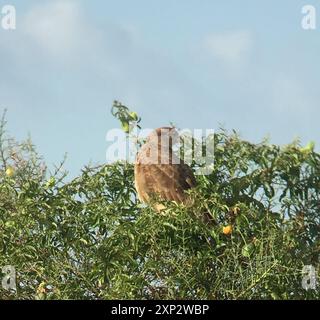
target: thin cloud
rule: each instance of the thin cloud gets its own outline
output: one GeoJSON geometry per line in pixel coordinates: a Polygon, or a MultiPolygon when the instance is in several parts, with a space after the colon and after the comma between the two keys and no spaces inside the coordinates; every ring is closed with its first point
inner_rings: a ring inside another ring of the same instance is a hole
{"type": "Polygon", "coordinates": [[[246,59],[251,51],[253,43],[252,36],[250,32],[246,31],[231,31],[233,32],[215,33],[211,34],[207,36],[204,40],[204,45],[207,51],[211,56],[227,65],[232,67],[238,64],[242,64],[246,59]]]}
{"type": "Polygon", "coordinates": [[[92,42],[88,29],[78,4],[72,1],[59,1],[52,3],[42,4],[34,7],[23,17],[22,25],[23,35],[34,45],[38,46],[38,48],[44,51],[44,54],[48,54],[55,58],[66,58],[74,56],[75,51],[83,48],[86,41],[92,42]]]}
{"type": "MultiPolygon", "coordinates": [[[[70,0],[36,4],[20,15],[20,25],[8,41],[0,38],[0,48],[5,47],[0,54],[6,60],[10,59],[10,63],[13,67],[3,66],[7,75],[6,86],[6,92],[18,92],[19,106],[23,105],[27,108],[33,108],[42,101],[51,101],[56,98],[58,93],[64,93],[59,96],[62,105],[63,101],[80,96],[90,95],[95,98],[99,97],[111,101],[115,98],[122,100],[130,105],[153,106],[161,115],[165,104],[170,117],[176,112],[176,108],[184,109],[187,104],[191,105],[198,102],[200,94],[191,93],[194,86],[192,78],[186,76],[184,71],[177,66],[174,60],[166,58],[155,48],[148,46],[143,35],[135,26],[124,22],[119,23],[108,19],[102,24],[91,23],[85,13],[81,3],[70,0]],[[28,103],[25,96],[30,97],[35,96],[38,98],[28,103]],[[86,90],[76,90],[76,86],[80,87],[85,84],[86,90]],[[17,83],[27,84],[17,90],[17,83]]],[[[68,108],[76,108],[68,103],[68,108]]],[[[0,89],[3,82],[0,78],[0,89]]],[[[104,103],[103,100],[96,103],[104,103]]]]}

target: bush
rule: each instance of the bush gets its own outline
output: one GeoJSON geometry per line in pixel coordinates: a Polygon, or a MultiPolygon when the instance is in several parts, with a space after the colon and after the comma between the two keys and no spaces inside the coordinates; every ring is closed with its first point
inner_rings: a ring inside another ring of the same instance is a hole
{"type": "Polygon", "coordinates": [[[282,148],[264,141],[258,145],[241,140],[236,133],[230,134],[223,130],[216,133],[212,142],[215,148],[215,169],[210,175],[197,176],[199,186],[190,193],[196,202],[190,210],[173,203],[167,205],[169,209],[162,216],[138,202],[133,183],[133,165],[124,162],[84,168],[80,176],[67,183],[60,165],[54,173],[49,172],[30,141],[19,143],[5,135],[3,120],[0,138],[0,268],[6,265],[14,265],[17,276],[17,290],[10,292],[0,287],[0,298],[5,299],[248,299],[319,299],[319,290],[306,290],[301,287],[303,265],[313,265],[318,270],[320,243],[319,233],[320,203],[320,155],[314,151],[312,143],[302,149],[297,141],[282,148]],[[208,226],[193,216],[207,210],[216,222],[214,226],[208,226]]]}

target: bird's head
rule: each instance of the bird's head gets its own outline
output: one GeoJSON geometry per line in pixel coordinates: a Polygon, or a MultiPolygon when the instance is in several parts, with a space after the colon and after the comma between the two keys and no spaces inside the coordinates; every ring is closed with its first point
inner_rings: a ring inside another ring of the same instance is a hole
{"type": "Polygon", "coordinates": [[[179,134],[175,127],[160,127],[151,132],[147,138],[147,142],[153,144],[160,144],[160,142],[162,146],[167,145],[171,147],[175,144],[179,142],[179,134]]]}

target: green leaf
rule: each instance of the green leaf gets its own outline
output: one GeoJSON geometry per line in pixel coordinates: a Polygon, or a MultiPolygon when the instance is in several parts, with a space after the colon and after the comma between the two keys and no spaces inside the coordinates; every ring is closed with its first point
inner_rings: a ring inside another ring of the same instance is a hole
{"type": "Polygon", "coordinates": [[[253,253],[255,248],[253,244],[252,243],[244,245],[241,252],[244,257],[249,258],[250,258],[250,257],[253,253]]]}

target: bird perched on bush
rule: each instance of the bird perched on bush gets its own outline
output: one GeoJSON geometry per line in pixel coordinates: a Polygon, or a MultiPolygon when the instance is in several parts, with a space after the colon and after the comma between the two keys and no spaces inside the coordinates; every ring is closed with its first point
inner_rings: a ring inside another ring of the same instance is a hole
{"type": "MultiPolygon", "coordinates": [[[[191,205],[191,199],[185,191],[195,187],[197,185],[195,177],[191,168],[175,155],[172,148],[178,141],[179,135],[176,129],[172,127],[162,127],[153,131],[147,138],[145,143],[141,148],[137,155],[134,171],[135,175],[135,185],[140,201],[148,204],[152,202],[153,197],[157,197],[163,200],[173,201],[187,205],[191,205]]],[[[152,205],[158,212],[165,209],[163,204],[156,203],[152,205]]],[[[206,222],[210,219],[207,213],[203,215],[206,222]]]]}
{"type": "MultiPolygon", "coordinates": [[[[153,196],[157,196],[161,199],[170,201],[174,201],[178,203],[185,203],[189,200],[185,191],[196,186],[196,181],[191,168],[175,155],[172,148],[174,144],[178,141],[179,135],[175,128],[167,127],[163,127],[155,130],[148,136],[146,142],[141,148],[137,155],[135,166],[135,185],[139,198],[142,202],[149,203],[153,196]]],[[[154,204],[155,208],[160,212],[165,207],[160,204],[154,204]]]]}

